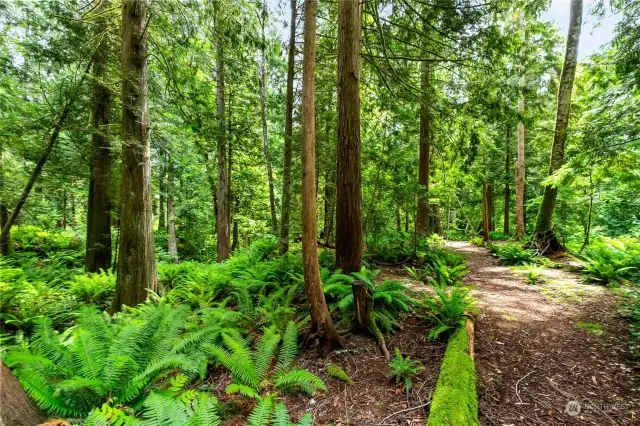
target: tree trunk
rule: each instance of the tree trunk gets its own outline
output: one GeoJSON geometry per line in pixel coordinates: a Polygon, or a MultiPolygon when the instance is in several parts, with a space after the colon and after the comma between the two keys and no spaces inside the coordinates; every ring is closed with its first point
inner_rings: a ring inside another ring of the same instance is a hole
{"type": "MultiPolygon", "coordinates": [[[[212,205],[212,210],[214,222],[213,224],[217,224],[217,218],[218,214],[217,213],[218,209],[217,202],[217,189],[216,178],[211,167],[212,161],[207,153],[204,153],[204,159],[207,170],[207,178],[209,185],[211,195],[212,205]]],[[[216,230],[218,226],[216,225],[216,230]]]]}
{"type": "Polygon", "coordinates": [[[316,25],[316,16],[317,0],[305,0],[304,43],[302,89],[302,231],[302,257],[306,292],[309,305],[311,328],[305,339],[305,344],[312,339],[318,338],[320,342],[320,350],[325,357],[334,346],[343,346],[343,339],[338,335],[330,316],[324,295],[320,278],[317,251],[316,203],[315,184],[315,87],[316,25]]]}
{"type": "Polygon", "coordinates": [[[488,242],[490,239],[490,220],[489,193],[489,185],[485,182],[482,187],[482,235],[483,241],[488,242]]]}
{"type": "Polygon", "coordinates": [[[400,207],[398,206],[396,206],[396,230],[397,232],[401,232],[401,216],[400,207]]]}
{"type": "Polygon", "coordinates": [[[490,183],[487,186],[488,193],[489,223],[489,231],[495,231],[495,225],[494,214],[495,210],[494,205],[494,190],[493,185],[494,184],[490,183]]]}
{"type": "MultiPolygon", "coordinates": [[[[14,208],[8,218],[3,224],[0,234],[3,240],[9,241],[11,228],[20,213],[22,208],[26,202],[31,191],[41,173],[43,168],[57,141],[61,130],[70,112],[76,97],[76,93],[71,93],[69,98],[58,120],[55,124],[46,146],[17,202],[14,208]]],[[[80,79],[76,88],[76,92],[81,87],[92,65],[92,61],[90,61],[80,79]]],[[[8,254],[10,245],[6,244],[2,246],[3,254],[8,254]]]]}
{"type": "Polygon", "coordinates": [[[510,188],[509,183],[510,179],[509,175],[510,161],[510,148],[509,144],[510,138],[510,127],[507,123],[506,130],[505,155],[505,180],[504,203],[504,211],[503,232],[505,236],[508,236],[510,231],[509,225],[510,218],[509,212],[510,204],[510,188]]]}
{"type": "MultiPolygon", "coordinates": [[[[571,0],[570,18],[564,64],[561,75],[557,99],[557,112],[554,137],[548,175],[550,176],[563,167],[573,84],[577,63],[577,57],[582,21],[582,14],[583,4],[582,0],[571,0]]],[[[561,245],[557,239],[551,227],[553,213],[557,196],[557,187],[548,185],[544,189],[543,197],[538,214],[532,242],[537,246],[538,252],[542,254],[560,249],[561,245]]]]}
{"type": "Polygon", "coordinates": [[[221,262],[229,258],[230,246],[228,196],[227,154],[225,124],[224,73],[224,60],[222,19],[219,15],[223,12],[217,9],[215,26],[217,49],[216,61],[217,75],[216,101],[217,107],[218,132],[217,137],[218,161],[218,171],[217,216],[216,220],[217,234],[217,261],[221,262]]]}
{"type": "Polygon", "coordinates": [[[584,240],[579,252],[582,253],[585,247],[590,244],[590,234],[592,218],[593,208],[594,192],[592,178],[592,173],[590,170],[589,175],[589,185],[590,189],[589,200],[589,206],[588,210],[587,221],[585,225],[584,240]]]}
{"type": "Polygon", "coordinates": [[[147,25],[146,0],[124,0],[122,12],[122,68],[123,72],[122,93],[122,172],[120,220],[120,250],[118,258],[116,293],[111,312],[119,311],[123,305],[134,306],[144,301],[148,295],[148,290],[157,292],[157,282],[152,215],[148,102],[147,67],[147,25]]]}
{"type": "Polygon", "coordinates": [[[356,324],[364,330],[371,332],[374,336],[382,353],[383,353],[388,360],[390,356],[386,346],[385,340],[383,334],[375,323],[374,312],[373,292],[366,282],[360,280],[356,280],[352,284],[354,299],[356,318],[356,324]]]}
{"type": "Polygon", "coordinates": [[[521,10],[519,20],[520,41],[521,45],[520,47],[519,84],[518,109],[518,138],[517,151],[516,184],[516,220],[515,239],[519,240],[524,236],[525,230],[524,188],[525,180],[525,129],[523,120],[524,112],[524,93],[525,87],[524,46],[526,42],[525,27],[525,20],[524,11],[521,10]]]}
{"type": "Polygon", "coordinates": [[[269,144],[267,130],[266,105],[266,81],[265,77],[266,59],[265,20],[266,22],[267,8],[266,3],[263,3],[262,17],[261,22],[262,29],[261,52],[262,56],[261,61],[261,66],[259,80],[260,101],[263,145],[265,159],[267,171],[269,194],[269,199],[271,218],[271,230],[273,236],[278,235],[278,228],[276,210],[272,168],[269,149],[269,144]]]}
{"type": "Polygon", "coordinates": [[[159,182],[159,210],[158,214],[159,218],[158,225],[158,230],[166,230],[165,209],[166,188],[165,185],[166,161],[166,157],[163,153],[160,167],[159,182]]]}
{"type": "MultiPolygon", "coordinates": [[[[107,35],[103,33],[102,38],[93,60],[93,112],[92,121],[93,129],[88,202],[85,267],[87,272],[96,272],[100,270],[108,270],[111,265],[111,208],[110,185],[111,172],[110,141],[108,135],[110,100],[110,92],[105,83],[108,61],[108,50],[107,35]]],[[[100,18],[97,32],[105,32],[108,25],[106,18],[100,18]]],[[[96,10],[96,14],[101,14],[107,6],[108,0],[102,0],[96,10]]]]}
{"type": "Polygon", "coordinates": [[[346,274],[360,270],[362,265],[363,247],[362,200],[361,189],[360,136],[360,101],[359,88],[360,66],[360,13],[358,0],[343,0],[338,3],[339,34],[338,39],[338,139],[337,172],[336,241],[336,267],[341,269],[346,274]]]}
{"type": "MultiPolygon", "coordinates": [[[[6,198],[4,183],[4,161],[2,140],[0,138],[0,229],[2,229],[8,220],[9,215],[6,198]]],[[[8,255],[10,251],[10,236],[9,232],[5,233],[4,232],[0,234],[0,254],[4,255],[8,255]]]]}
{"type": "Polygon", "coordinates": [[[328,169],[325,175],[325,191],[324,216],[323,237],[326,244],[329,244],[331,236],[333,232],[333,227],[336,196],[336,174],[334,169],[328,169]]]}
{"type": "Polygon", "coordinates": [[[422,99],[420,109],[420,134],[419,183],[422,187],[418,196],[418,204],[416,222],[416,232],[420,234],[424,234],[429,232],[429,199],[428,195],[429,187],[430,159],[430,118],[426,98],[430,88],[430,70],[428,62],[424,61],[421,65],[422,74],[421,81],[422,99]]]}
{"type": "Polygon", "coordinates": [[[10,369],[0,359],[0,390],[1,388],[0,397],[0,426],[31,426],[43,423],[47,417],[43,414],[25,392],[18,380],[12,373],[10,369]]]}
{"type": "Polygon", "coordinates": [[[291,148],[293,117],[293,94],[295,47],[296,7],[296,0],[291,0],[291,12],[290,35],[288,54],[287,79],[284,146],[283,159],[283,181],[282,198],[281,221],[279,251],[281,255],[288,251],[289,243],[289,225],[290,203],[292,146],[291,148]]]}
{"type": "Polygon", "coordinates": [[[179,261],[177,249],[176,228],[175,221],[175,202],[174,179],[174,165],[171,156],[169,155],[167,160],[167,222],[168,224],[167,229],[168,253],[171,258],[173,263],[178,263],[179,261]]]}

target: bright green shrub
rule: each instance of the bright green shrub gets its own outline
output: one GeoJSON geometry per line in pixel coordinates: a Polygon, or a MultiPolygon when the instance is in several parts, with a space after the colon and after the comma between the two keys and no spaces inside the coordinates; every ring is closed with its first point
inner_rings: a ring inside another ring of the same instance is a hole
{"type": "Polygon", "coordinates": [[[397,347],[395,350],[395,356],[392,361],[388,364],[391,369],[389,375],[391,378],[395,378],[396,386],[402,381],[404,384],[406,394],[410,392],[412,385],[412,379],[424,369],[420,361],[411,361],[410,356],[404,357],[397,347]]]}
{"type": "Polygon", "coordinates": [[[446,334],[465,322],[469,314],[473,313],[474,309],[474,301],[469,294],[469,290],[459,285],[448,287],[437,285],[434,288],[434,296],[426,295],[423,301],[423,306],[429,311],[428,316],[436,323],[429,334],[429,338],[434,339],[438,339],[441,335],[446,334]]]}
{"type": "Polygon", "coordinates": [[[490,245],[489,247],[493,255],[499,259],[503,264],[510,265],[525,265],[534,262],[534,255],[536,251],[524,248],[520,243],[509,243],[502,245],[490,245]]]}
{"type": "Polygon", "coordinates": [[[68,290],[71,295],[76,297],[79,302],[85,304],[93,304],[104,309],[109,307],[114,294],[116,282],[116,275],[108,271],[103,271],[99,273],[92,273],[84,275],[77,275],[73,277],[72,281],[68,283],[68,290]]]}
{"type": "Polygon", "coordinates": [[[585,268],[584,272],[588,281],[616,285],[626,281],[636,280],[640,274],[640,242],[633,239],[614,239],[606,238],[595,242],[588,246],[585,253],[582,257],[585,262],[585,268]]]}
{"type": "Polygon", "coordinates": [[[166,304],[141,305],[129,313],[120,314],[113,320],[101,314],[94,308],[85,308],[80,313],[78,324],[61,335],[55,331],[49,318],[42,318],[38,323],[34,337],[28,348],[15,348],[10,351],[5,360],[29,395],[48,413],[65,416],[82,417],[88,415],[90,411],[108,401],[117,404],[134,405],[142,400],[145,394],[157,384],[163,382],[172,372],[183,372],[190,380],[206,374],[207,358],[202,348],[206,343],[214,343],[219,337],[219,329],[212,327],[185,334],[187,311],[183,309],[176,309],[166,304]]]}
{"type": "Polygon", "coordinates": [[[480,236],[476,236],[469,239],[469,243],[475,246],[482,247],[486,246],[485,245],[485,242],[483,238],[480,236]]]}

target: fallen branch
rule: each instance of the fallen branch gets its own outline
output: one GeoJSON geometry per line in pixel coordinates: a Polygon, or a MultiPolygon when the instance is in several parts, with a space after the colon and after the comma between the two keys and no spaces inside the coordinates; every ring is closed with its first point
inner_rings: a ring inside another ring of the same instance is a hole
{"type": "Polygon", "coordinates": [[[394,416],[402,413],[416,410],[427,406],[431,404],[431,401],[427,402],[427,403],[417,406],[395,412],[386,417],[381,421],[377,425],[382,425],[385,421],[394,416]]]}

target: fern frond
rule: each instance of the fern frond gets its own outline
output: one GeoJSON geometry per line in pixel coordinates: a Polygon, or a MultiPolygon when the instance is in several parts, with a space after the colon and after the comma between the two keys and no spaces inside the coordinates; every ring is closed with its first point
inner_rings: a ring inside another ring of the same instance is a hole
{"type": "Polygon", "coordinates": [[[312,373],[306,370],[300,369],[293,369],[279,376],[274,384],[274,389],[277,389],[284,394],[300,391],[309,395],[313,395],[316,390],[326,390],[326,386],[322,380],[312,373]]]}
{"type": "Polygon", "coordinates": [[[281,337],[276,331],[275,327],[270,327],[266,329],[261,337],[255,352],[254,362],[256,375],[259,381],[264,380],[272,363],[272,360],[281,337]]]}
{"type": "Polygon", "coordinates": [[[276,374],[279,375],[291,368],[298,352],[298,328],[295,322],[291,321],[288,324],[283,336],[283,342],[281,347],[276,365],[276,374]]]}
{"type": "Polygon", "coordinates": [[[205,393],[202,393],[198,396],[196,405],[193,414],[189,419],[184,426],[219,426],[221,422],[218,412],[217,405],[217,400],[205,393]]]}
{"type": "Polygon", "coordinates": [[[291,422],[288,411],[286,407],[283,402],[279,402],[275,408],[274,414],[274,418],[271,426],[290,426],[291,422]]]}
{"type": "Polygon", "coordinates": [[[272,416],[274,405],[274,395],[270,395],[260,401],[249,416],[247,426],[268,426],[272,416]]]}
{"type": "Polygon", "coordinates": [[[224,391],[228,394],[238,393],[248,397],[253,398],[258,400],[262,397],[256,391],[256,390],[248,386],[243,385],[234,383],[230,384],[224,391]]]}

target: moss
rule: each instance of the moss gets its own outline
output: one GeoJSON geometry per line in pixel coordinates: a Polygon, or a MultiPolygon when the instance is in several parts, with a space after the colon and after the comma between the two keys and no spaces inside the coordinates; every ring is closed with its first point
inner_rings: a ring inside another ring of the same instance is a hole
{"type": "Polygon", "coordinates": [[[589,334],[599,335],[603,333],[603,328],[601,324],[597,323],[584,322],[578,321],[577,326],[583,329],[589,334]]]}
{"type": "Polygon", "coordinates": [[[476,390],[476,379],[475,364],[469,355],[469,337],[464,326],[458,328],[450,338],[441,367],[434,395],[431,404],[430,414],[428,419],[427,426],[441,426],[445,425],[462,426],[471,426],[478,425],[478,406],[476,390]]]}

